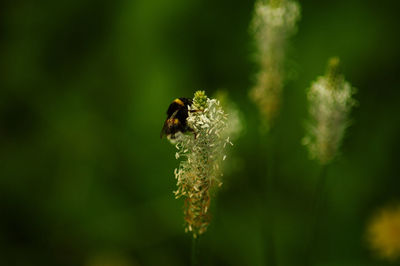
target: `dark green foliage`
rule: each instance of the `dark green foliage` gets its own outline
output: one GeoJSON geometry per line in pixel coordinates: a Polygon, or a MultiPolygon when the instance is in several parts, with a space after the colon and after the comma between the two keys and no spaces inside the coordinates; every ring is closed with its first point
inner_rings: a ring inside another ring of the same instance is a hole
{"type": "MultiPolygon", "coordinates": [[[[191,235],[183,232],[182,202],[174,199],[175,181],[173,171],[177,164],[174,147],[158,137],[165,118],[165,109],[176,97],[191,97],[196,90],[205,89],[210,96],[218,89],[225,88],[246,116],[246,132],[234,146],[231,161],[235,165],[226,175],[212,211],[213,222],[198,244],[199,265],[264,265],[268,261],[263,233],[271,214],[266,211],[263,186],[268,166],[260,134],[258,112],[247,96],[257,69],[252,60],[254,51],[248,29],[254,3],[250,1],[181,1],[144,1],[17,1],[5,0],[0,6],[0,265],[78,265],[95,266],[99,260],[114,265],[186,265],[190,263],[191,235]]],[[[306,90],[316,77],[323,74],[326,60],[335,54],[340,57],[346,79],[359,90],[355,97],[360,104],[352,113],[353,124],[348,129],[339,157],[330,165],[325,185],[324,206],[320,213],[318,243],[313,260],[323,265],[387,265],[371,256],[364,239],[365,226],[371,214],[386,203],[400,200],[400,150],[399,29],[397,1],[367,1],[347,0],[329,1],[303,0],[299,31],[290,44],[287,65],[291,79],[286,83],[281,114],[277,120],[274,148],[274,248],[277,265],[297,265],[303,256],[304,244],[312,218],[310,209],[319,168],[318,163],[309,160],[307,152],[300,142],[304,135],[304,122],[307,117],[306,90]]]]}

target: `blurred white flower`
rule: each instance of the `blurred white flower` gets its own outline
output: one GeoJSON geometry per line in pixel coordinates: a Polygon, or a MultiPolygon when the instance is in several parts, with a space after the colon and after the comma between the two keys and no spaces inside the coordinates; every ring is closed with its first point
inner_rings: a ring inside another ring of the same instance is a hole
{"type": "Polygon", "coordinates": [[[227,115],[227,127],[224,132],[231,140],[235,141],[240,137],[244,130],[245,126],[243,114],[241,110],[237,106],[230,98],[227,91],[223,90],[219,90],[214,94],[215,98],[219,101],[221,106],[225,111],[227,115]]]}
{"type": "Polygon", "coordinates": [[[256,59],[260,66],[260,70],[256,77],[256,83],[250,92],[250,97],[256,103],[266,125],[269,128],[280,107],[281,97],[285,75],[284,71],[285,53],[287,45],[287,41],[297,30],[296,24],[300,17],[300,7],[298,3],[290,0],[278,0],[265,2],[260,0],[256,2],[254,15],[251,28],[254,34],[258,52],[256,59]]]}
{"type": "Polygon", "coordinates": [[[308,126],[308,134],[303,140],[303,144],[308,147],[311,157],[318,159],[323,164],[330,162],[337,154],[343,138],[345,131],[349,124],[349,113],[356,102],[352,97],[355,92],[355,90],[344,78],[338,71],[339,62],[339,58],[332,58],[329,63],[327,72],[325,76],[318,77],[316,81],[312,83],[307,95],[309,102],[309,112],[311,117],[311,121],[308,126]]]}

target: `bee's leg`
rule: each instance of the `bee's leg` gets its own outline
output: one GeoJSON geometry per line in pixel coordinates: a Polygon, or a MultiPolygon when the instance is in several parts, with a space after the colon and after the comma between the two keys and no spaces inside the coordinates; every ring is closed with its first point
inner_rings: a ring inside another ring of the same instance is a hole
{"type": "Polygon", "coordinates": [[[168,134],[167,137],[169,140],[175,140],[176,137],[175,134],[171,133],[172,134],[168,134]]]}
{"type": "Polygon", "coordinates": [[[197,139],[198,136],[196,131],[192,128],[188,126],[187,126],[186,130],[193,133],[195,139],[197,139]]]}
{"type": "Polygon", "coordinates": [[[190,113],[201,112],[203,111],[201,110],[189,110],[190,113]]]}

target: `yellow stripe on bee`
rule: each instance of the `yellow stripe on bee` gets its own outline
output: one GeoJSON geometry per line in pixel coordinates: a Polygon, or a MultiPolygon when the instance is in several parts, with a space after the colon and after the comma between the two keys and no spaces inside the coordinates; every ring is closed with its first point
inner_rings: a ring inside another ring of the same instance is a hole
{"type": "Polygon", "coordinates": [[[175,125],[179,124],[179,119],[175,118],[173,121],[173,122],[175,125]]]}
{"type": "Polygon", "coordinates": [[[178,98],[174,100],[174,102],[182,106],[184,106],[184,105],[183,101],[178,98]]]}

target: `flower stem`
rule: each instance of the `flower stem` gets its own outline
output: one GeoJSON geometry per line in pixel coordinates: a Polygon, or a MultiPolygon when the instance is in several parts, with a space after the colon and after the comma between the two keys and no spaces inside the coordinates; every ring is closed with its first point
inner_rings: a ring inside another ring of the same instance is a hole
{"type": "Polygon", "coordinates": [[[327,172],[328,168],[326,164],[323,164],[321,171],[317,180],[316,188],[315,192],[314,201],[312,207],[312,217],[310,233],[309,242],[306,248],[305,264],[303,265],[309,266],[311,262],[311,251],[317,247],[320,219],[321,221],[321,213],[323,205],[324,199],[325,189],[325,185],[327,177],[327,172]]]}
{"type": "Polygon", "coordinates": [[[191,266],[197,266],[198,264],[198,255],[199,251],[198,248],[198,240],[199,236],[195,237],[197,238],[193,237],[192,236],[192,241],[191,258],[191,266]]]}
{"type": "Polygon", "coordinates": [[[276,157],[276,153],[275,149],[277,136],[275,128],[271,128],[268,134],[264,135],[260,146],[262,150],[260,154],[265,154],[266,161],[266,165],[267,169],[265,170],[264,166],[262,172],[267,174],[264,177],[262,198],[264,202],[265,206],[264,212],[261,216],[265,219],[263,222],[265,245],[266,263],[268,265],[277,265],[276,252],[276,246],[274,234],[275,230],[275,222],[274,218],[276,214],[275,211],[275,199],[276,173],[274,173],[274,169],[276,157]]]}

